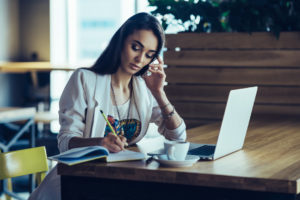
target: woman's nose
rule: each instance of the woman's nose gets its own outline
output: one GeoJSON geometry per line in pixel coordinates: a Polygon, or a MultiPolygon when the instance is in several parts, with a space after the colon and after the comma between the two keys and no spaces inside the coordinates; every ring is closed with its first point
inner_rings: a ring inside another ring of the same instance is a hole
{"type": "Polygon", "coordinates": [[[136,62],[142,63],[144,59],[144,57],[143,53],[140,54],[135,57],[136,62]]]}

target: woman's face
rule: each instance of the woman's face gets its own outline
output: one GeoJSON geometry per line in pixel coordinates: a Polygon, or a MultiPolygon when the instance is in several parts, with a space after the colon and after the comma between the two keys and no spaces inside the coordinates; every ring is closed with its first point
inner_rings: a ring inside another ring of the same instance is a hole
{"type": "Polygon", "coordinates": [[[151,30],[139,30],[132,33],[134,34],[129,35],[125,41],[122,53],[121,54],[121,65],[119,69],[126,73],[132,75],[136,73],[142,69],[144,67],[149,64],[156,54],[157,52],[158,44],[158,40],[157,38],[151,30]]]}

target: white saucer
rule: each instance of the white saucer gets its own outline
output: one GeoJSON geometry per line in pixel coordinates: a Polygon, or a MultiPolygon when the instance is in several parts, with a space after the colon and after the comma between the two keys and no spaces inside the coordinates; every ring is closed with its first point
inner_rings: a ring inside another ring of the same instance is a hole
{"type": "Polygon", "coordinates": [[[200,158],[199,156],[191,155],[187,155],[185,160],[184,161],[180,161],[168,160],[167,155],[160,155],[159,157],[155,156],[152,158],[161,164],[162,165],[170,167],[187,167],[191,166],[199,160],[200,158]]]}

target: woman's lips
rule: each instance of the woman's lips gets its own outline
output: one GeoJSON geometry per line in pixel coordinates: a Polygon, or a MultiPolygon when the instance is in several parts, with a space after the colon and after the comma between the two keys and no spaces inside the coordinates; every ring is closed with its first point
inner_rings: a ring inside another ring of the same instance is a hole
{"type": "Polygon", "coordinates": [[[140,68],[140,67],[134,64],[130,63],[130,67],[134,70],[139,70],[140,68]]]}

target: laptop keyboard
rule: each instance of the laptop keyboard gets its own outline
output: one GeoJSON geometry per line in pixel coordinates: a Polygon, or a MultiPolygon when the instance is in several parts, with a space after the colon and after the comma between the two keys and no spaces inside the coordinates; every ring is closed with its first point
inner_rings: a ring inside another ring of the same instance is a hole
{"type": "Polygon", "coordinates": [[[202,155],[206,156],[211,155],[213,154],[215,150],[215,146],[211,146],[205,145],[191,150],[189,150],[188,154],[191,155],[202,155]]]}

